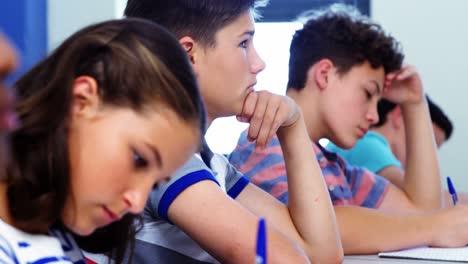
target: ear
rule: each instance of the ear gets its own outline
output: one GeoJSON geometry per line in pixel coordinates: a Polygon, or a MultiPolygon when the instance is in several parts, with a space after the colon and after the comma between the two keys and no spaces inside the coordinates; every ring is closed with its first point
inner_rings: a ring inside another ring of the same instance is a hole
{"type": "Polygon", "coordinates": [[[316,84],[319,89],[322,90],[326,88],[328,86],[331,73],[333,73],[334,65],[332,61],[328,59],[322,59],[314,65],[311,69],[315,69],[309,74],[312,74],[316,84]]]}
{"type": "Polygon", "coordinates": [[[404,129],[403,124],[403,117],[402,115],[400,106],[397,105],[389,114],[389,116],[391,123],[392,126],[395,130],[404,129]]]}
{"type": "Polygon", "coordinates": [[[181,38],[180,37],[179,42],[184,49],[186,51],[189,58],[193,65],[194,63],[195,65],[195,42],[192,37],[187,36],[185,36],[181,38]]]}
{"type": "Polygon", "coordinates": [[[87,76],[80,76],[74,80],[72,89],[73,91],[72,114],[77,115],[88,118],[93,118],[97,113],[99,109],[100,100],[98,92],[98,88],[96,80],[94,78],[87,76]]]}

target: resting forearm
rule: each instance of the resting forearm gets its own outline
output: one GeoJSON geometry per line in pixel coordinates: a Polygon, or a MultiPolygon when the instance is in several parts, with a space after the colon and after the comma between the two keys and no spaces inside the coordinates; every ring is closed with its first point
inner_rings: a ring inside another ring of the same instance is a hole
{"type": "Polygon", "coordinates": [[[302,117],[297,122],[286,128],[282,128],[278,131],[278,135],[286,164],[286,169],[288,177],[289,195],[289,203],[288,208],[293,222],[305,244],[304,247],[312,262],[322,262],[326,260],[330,263],[333,259],[340,263],[343,254],[334,212],[324,180],[313,150],[312,144],[307,134],[305,124],[302,117]]]}
{"type": "Polygon", "coordinates": [[[415,207],[426,210],[441,208],[442,204],[442,196],[438,161],[432,128],[427,105],[425,100],[420,103],[411,105],[402,105],[406,136],[406,148],[407,158],[405,172],[404,190],[415,207]]]}
{"type": "Polygon", "coordinates": [[[422,214],[403,214],[399,215],[393,214],[386,214],[379,211],[360,207],[340,206],[335,206],[335,211],[345,254],[374,254],[383,251],[391,251],[411,247],[430,244],[431,237],[429,220],[422,214]]]}

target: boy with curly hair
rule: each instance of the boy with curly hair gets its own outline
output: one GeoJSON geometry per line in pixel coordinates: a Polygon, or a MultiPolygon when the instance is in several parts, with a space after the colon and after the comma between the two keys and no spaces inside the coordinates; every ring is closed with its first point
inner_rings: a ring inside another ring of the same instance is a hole
{"type": "MultiPolygon", "coordinates": [[[[294,36],[290,47],[289,80],[287,87],[287,95],[295,100],[303,112],[307,130],[331,196],[334,206],[345,254],[367,254],[421,245],[442,246],[465,246],[468,240],[464,235],[468,231],[466,207],[459,206],[440,211],[442,198],[439,170],[429,113],[420,77],[413,66],[402,66],[403,56],[397,41],[385,33],[379,25],[360,15],[352,8],[339,5],[314,14],[294,36]],[[406,126],[408,161],[403,189],[399,189],[384,178],[362,168],[350,166],[337,155],[326,150],[319,143],[319,139],[327,138],[342,148],[350,148],[367,133],[370,126],[378,122],[377,104],[381,96],[401,106],[406,126]]],[[[287,179],[282,151],[279,147],[278,140],[273,139],[265,149],[255,148],[244,131],[235,150],[230,156],[230,161],[254,183],[287,205],[290,201],[287,179]]]]}

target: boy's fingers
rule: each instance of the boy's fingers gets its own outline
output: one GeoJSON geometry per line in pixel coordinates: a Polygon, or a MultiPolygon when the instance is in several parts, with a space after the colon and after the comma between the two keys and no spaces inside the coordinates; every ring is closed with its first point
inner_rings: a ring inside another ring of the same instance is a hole
{"type": "Polygon", "coordinates": [[[250,119],[250,125],[248,131],[248,137],[252,140],[257,140],[259,131],[262,125],[263,119],[268,103],[268,95],[262,92],[257,95],[258,96],[250,119]]]}
{"type": "Polygon", "coordinates": [[[415,71],[414,67],[408,67],[404,69],[397,77],[398,80],[404,80],[412,76],[416,73],[416,69],[415,71]]]}
{"type": "Polygon", "coordinates": [[[255,110],[256,102],[258,100],[258,96],[257,92],[252,92],[247,95],[247,96],[245,100],[241,114],[236,116],[237,120],[241,122],[250,122],[250,120],[255,110]]]}
{"type": "Polygon", "coordinates": [[[261,146],[266,146],[269,139],[268,137],[273,126],[276,121],[277,117],[277,113],[279,109],[280,105],[279,97],[271,97],[269,101],[268,102],[267,108],[263,117],[262,123],[259,131],[257,139],[257,143],[261,146]]]}

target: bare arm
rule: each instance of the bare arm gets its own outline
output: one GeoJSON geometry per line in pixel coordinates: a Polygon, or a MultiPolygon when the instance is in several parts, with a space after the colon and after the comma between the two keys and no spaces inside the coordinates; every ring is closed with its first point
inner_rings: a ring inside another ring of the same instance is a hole
{"type": "Polygon", "coordinates": [[[441,208],[442,204],[442,198],[439,168],[432,126],[426,101],[424,95],[421,80],[416,70],[410,66],[405,66],[400,72],[389,74],[386,80],[384,97],[400,105],[403,115],[405,126],[407,158],[403,186],[403,194],[407,197],[414,210],[429,210],[441,208]],[[424,189],[420,187],[424,185],[424,189]]]}
{"type": "MultiPolygon", "coordinates": [[[[296,104],[289,97],[277,96],[269,99],[269,105],[276,105],[275,100],[280,100],[278,109],[273,119],[268,118],[268,110],[263,116],[261,128],[257,129],[256,120],[251,120],[251,126],[249,130],[249,137],[257,142],[257,146],[261,147],[267,144],[273,134],[269,132],[268,137],[262,137],[262,131],[277,131],[285,161],[288,178],[289,194],[289,203],[288,208],[268,194],[253,185],[249,186],[238,196],[237,200],[256,215],[263,216],[273,225],[281,231],[299,243],[304,249],[312,262],[318,262],[337,263],[342,261],[343,253],[333,208],[320,168],[316,160],[312,145],[307,133],[304,120],[296,104]],[[277,123],[273,122],[272,129],[265,125],[265,120],[284,120],[277,123]]],[[[267,94],[260,94],[257,103],[261,104],[262,96],[271,96],[267,94]]],[[[255,117],[255,111],[251,114],[255,117]]]]}
{"type": "Polygon", "coordinates": [[[386,213],[373,209],[369,209],[361,207],[341,206],[335,206],[335,211],[339,227],[345,254],[374,254],[383,251],[389,251],[418,246],[455,247],[465,246],[468,242],[468,208],[460,206],[429,213],[386,213]]]}
{"type": "Polygon", "coordinates": [[[401,189],[403,189],[404,183],[404,177],[405,175],[403,170],[396,166],[388,166],[377,172],[377,174],[387,179],[388,180],[397,187],[401,189]]]}
{"type": "MultiPolygon", "coordinates": [[[[170,220],[201,245],[209,253],[223,263],[254,263],[255,257],[256,237],[258,217],[247,210],[228,196],[212,181],[202,181],[184,190],[173,202],[169,208],[168,215],[170,220]]],[[[299,247],[288,238],[279,232],[267,220],[268,258],[270,263],[308,263],[308,260],[299,247]]]]}
{"type": "MultiPolygon", "coordinates": [[[[395,166],[388,166],[378,172],[379,175],[384,177],[386,178],[397,187],[401,189],[403,189],[404,179],[404,171],[399,168],[395,166]]],[[[450,193],[446,190],[443,191],[444,203],[444,207],[453,207],[453,202],[450,193]]],[[[458,203],[461,204],[468,205],[468,194],[466,193],[457,193],[458,199],[458,203]]]]}
{"type": "Polygon", "coordinates": [[[258,215],[266,217],[270,223],[299,243],[305,250],[311,261],[319,263],[325,262],[330,263],[341,263],[343,253],[332,205],[319,167],[316,161],[310,141],[306,135],[304,124],[301,117],[300,123],[288,127],[289,131],[282,130],[279,134],[285,159],[288,178],[289,194],[289,207],[285,206],[270,195],[252,185],[248,186],[236,199],[247,208],[258,215]],[[307,160],[313,162],[303,162],[307,160]]]}

